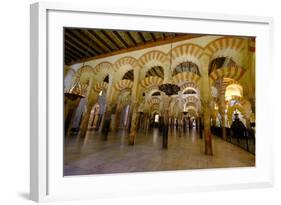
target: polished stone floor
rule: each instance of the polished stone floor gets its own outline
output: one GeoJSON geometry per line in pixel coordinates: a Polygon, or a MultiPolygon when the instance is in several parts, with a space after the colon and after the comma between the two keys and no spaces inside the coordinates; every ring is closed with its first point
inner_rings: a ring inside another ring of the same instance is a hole
{"type": "Polygon", "coordinates": [[[208,156],[204,155],[204,148],[203,139],[200,139],[195,129],[180,135],[176,130],[171,130],[169,136],[169,145],[168,150],[163,150],[161,147],[162,140],[161,135],[157,129],[155,129],[147,133],[139,133],[134,146],[127,145],[127,133],[120,131],[117,133],[110,133],[107,141],[103,141],[97,132],[93,131],[89,131],[84,139],[79,139],[75,136],[69,137],[65,139],[64,156],[64,176],[77,175],[117,173],[139,172],[150,171],[183,170],[192,169],[217,168],[238,167],[244,167],[255,166],[255,156],[235,145],[213,136],[213,156],[208,156]]]}

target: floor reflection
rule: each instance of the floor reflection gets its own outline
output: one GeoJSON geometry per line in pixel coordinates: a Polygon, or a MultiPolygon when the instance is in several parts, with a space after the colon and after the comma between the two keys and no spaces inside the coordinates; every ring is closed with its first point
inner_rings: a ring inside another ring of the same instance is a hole
{"type": "Polygon", "coordinates": [[[242,167],[255,165],[255,156],[238,147],[213,136],[213,148],[214,154],[212,157],[204,155],[204,141],[199,136],[195,128],[191,128],[184,131],[180,129],[170,128],[168,140],[168,150],[162,150],[162,133],[157,129],[153,129],[146,133],[138,133],[135,146],[128,146],[128,134],[126,130],[110,133],[107,141],[104,141],[99,133],[95,131],[89,131],[84,139],[80,139],[75,135],[65,138],[64,145],[64,175],[77,175],[92,174],[115,173],[129,172],[150,171],[156,171],[190,169],[229,167],[242,167]]]}

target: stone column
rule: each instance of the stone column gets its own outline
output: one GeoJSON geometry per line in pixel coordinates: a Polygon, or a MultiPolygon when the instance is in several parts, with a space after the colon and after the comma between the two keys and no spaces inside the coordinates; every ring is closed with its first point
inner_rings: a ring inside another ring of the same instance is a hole
{"type": "Polygon", "coordinates": [[[139,119],[139,115],[140,116],[138,111],[139,105],[139,70],[137,65],[134,70],[134,80],[132,90],[132,103],[131,112],[130,131],[128,140],[128,144],[130,145],[134,145],[137,133],[137,128],[139,119]]]}
{"type": "Polygon", "coordinates": [[[110,129],[111,113],[113,105],[112,103],[113,93],[112,81],[110,81],[107,89],[105,101],[106,104],[105,107],[102,119],[101,118],[100,131],[102,134],[102,136],[104,140],[107,140],[107,136],[110,129]]]}
{"type": "Polygon", "coordinates": [[[198,133],[199,129],[199,117],[196,117],[196,130],[198,133]]]}
{"type": "Polygon", "coordinates": [[[73,99],[74,100],[66,98],[68,97],[63,97],[65,98],[64,113],[64,123],[65,123],[64,127],[65,135],[68,136],[72,127],[74,117],[77,109],[80,102],[81,98],[73,99]]]}
{"type": "Polygon", "coordinates": [[[128,143],[130,145],[134,145],[135,143],[135,141],[137,133],[137,129],[140,113],[139,115],[138,108],[138,104],[136,103],[134,103],[132,107],[132,113],[131,124],[128,143]]]}
{"type": "Polygon", "coordinates": [[[183,120],[184,116],[182,112],[180,112],[179,115],[178,119],[179,123],[179,127],[178,125],[179,129],[179,137],[181,137],[182,133],[184,130],[183,120]]]}
{"type": "Polygon", "coordinates": [[[119,108],[117,110],[116,108],[115,119],[115,124],[114,122],[115,125],[113,130],[116,131],[118,131],[120,123],[121,111],[119,108]]]}
{"type": "Polygon", "coordinates": [[[87,102],[85,106],[85,111],[83,115],[78,134],[79,138],[81,138],[85,137],[87,130],[89,122],[91,111],[93,107],[97,101],[98,97],[98,95],[96,92],[95,94],[91,92],[86,96],[88,97],[87,102]]]}
{"type": "Polygon", "coordinates": [[[222,137],[225,141],[226,139],[226,129],[225,112],[226,105],[225,98],[225,88],[223,84],[223,79],[218,79],[220,80],[219,95],[219,112],[221,116],[222,121],[221,125],[222,131],[222,137]]]}
{"type": "Polygon", "coordinates": [[[201,99],[203,110],[204,133],[205,149],[205,154],[208,155],[212,155],[212,139],[210,127],[210,122],[211,112],[210,114],[211,109],[210,104],[211,106],[211,98],[210,94],[211,92],[209,78],[208,71],[209,61],[209,57],[207,57],[206,55],[202,57],[202,71],[201,84],[202,92],[201,99]]]}
{"type": "Polygon", "coordinates": [[[225,141],[226,139],[226,127],[225,112],[225,107],[224,96],[220,98],[224,98],[223,99],[222,101],[219,110],[221,111],[219,111],[221,116],[222,122],[221,127],[222,125],[222,137],[225,141]]]}
{"type": "Polygon", "coordinates": [[[108,138],[108,134],[110,130],[111,114],[113,105],[110,103],[109,102],[106,106],[104,114],[102,121],[102,125],[101,130],[103,140],[107,140],[108,138]]]}
{"type": "Polygon", "coordinates": [[[255,38],[251,38],[249,41],[249,45],[248,52],[249,50],[247,57],[248,55],[248,69],[249,67],[247,74],[249,78],[248,85],[249,88],[248,93],[249,100],[251,104],[252,110],[255,114],[255,94],[255,82],[256,62],[256,53],[255,42],[256,44],[255,38]]]}
{"type": "Polygon", "coordinates": [[[169,96],[164,96],[164,100],[163,104],[164,103],[163,109],[164,109],[163,114],[164,116],[163,121],[163,125],[162,142],[162,148],[164,149],[168,149],[168,141],[169,127],[169,123],[170,119],[169,114],[169,107],[171,99],[169,96]]]}
{"type": "Polygon", "coordinates": [[[125,128],[127,131],[130,131],[132,117],[133,107],[132,103],[129,107],[128,114],[127,115],[127,119],[126,123],[125,128]]]}

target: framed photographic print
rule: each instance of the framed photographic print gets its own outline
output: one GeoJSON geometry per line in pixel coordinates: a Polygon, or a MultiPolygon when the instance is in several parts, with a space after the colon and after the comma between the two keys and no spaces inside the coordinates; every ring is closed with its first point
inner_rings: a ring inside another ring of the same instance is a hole
{"type": "Polygon", "coordinates": [[[76,199],[194,191],[273,186],[273,163],[272,159],[273,137],[270,130],[271,125],[266,108],[272,92],[269,92],[271,75],[272,19],[267,17],[236,16],[175,11],[138,10],[117,8],[97,8],[93,5],[45,3],[31,4],[31,188],[31,199],[37,201],[66,200],[76,199]]]}

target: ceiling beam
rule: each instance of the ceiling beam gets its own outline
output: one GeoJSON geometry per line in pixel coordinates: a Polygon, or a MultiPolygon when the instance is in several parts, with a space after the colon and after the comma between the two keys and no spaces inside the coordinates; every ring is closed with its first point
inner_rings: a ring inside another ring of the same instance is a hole
{"type": "Polygon", "coordinates": [[[80,46],[87,50],[87,52],[88,52],[93,56],[97,55],[98,53],[90,49],[89,46],[85,45],[84,43],[80,41],[71,34],[65,31],[66,32],[64,32],[66,36],[72,40],[74,42],[80,46]]]}
{"type": "Polygon", "coordinates": [[[85,55],[78,50],[70,44],[67,42],[65,42],[65,47],[72,51],[72,53],[77,54],[77,56],[83,57],[84,59],[85,55]]]}
{"type": "Polygon", "coordinates": [[[110,51],[116,50],[113,48],[102,38],[93,31],[92,30],[88,30],[90,33],[102,43],[103,43],[106,48],[110,51]]]}
{"type": "Polygon", "coordinates": [[[121,41],[121,42],[125,48],[128,48],[129,46],[120,35],[117,31],[112,31],[112,33],[116,36],[119,41],[121,41]]]}
{"type": "Polygon", "coordinates": [[[79,32],[79,30],[76,30],[74,29],[70,31],[77,37],[75,38],[77,38],[82,42],[92,49],[90,50],[92,50],[97,53],[100,54],[104,53],[96,48],[94,48],[92,44],[93,44],[93,43],[89,41],[86,37],[79,32]]]}
{"type": "Polygon", "coordinates": [[[129,37],[132,42],[133,42],[134,46],[138,45],[137,44],[137,43],[133,37],[130,32],[126,32],[126,33],[129,37]]]}
{"type": "Polygon", "coordinates": [[[160,34],[162,40],[165,40],[165,37],[163,33],[162,32],[158,33],[160,34]]]}
{"type": "Polygon", "coordinates": [[[70,40],[65,38],[65,43],[70,45],[75,48],[75,49],[81,53],[85,54],[84,55],[84,56],[88,56],[88,57],[92,55],[90,54],[89,53],[78,46],[70,41],[70,40]]]}
{"type": "Polygon", "coordinates": [[[92,43],[101,50],[102,50],[103,53],[111,52],[111,49],[110,49],[101,42],[91,33],[87,30],[85,29],[80,30],[85,34],[86,37],[88,37],[90,42],[92,43]]]}
{"type": "Polygon", "coordinates": [[[84,57],[79,55],[75,53],[73,53],[73,52],[69,47],[65,46],[65,55],[69,55],[73,58],[76,59],[80,59],[84,57]]]}
{"type": "Polygon", "coordinates": [[[155,35],[154,37],[153,33],[149,32],[150,35],[153,41],[155,42],[156,40],[155,35]]]}
{"type": "Polygon", "coordinates": [[[163,78],[164,76],[163,70],[162,67],[157,67],[156,70],[158,77],[163,78]]]}
{"type": "Polygon", "coordinates": [[[92,36],[88,36],[90,35],[86,32],[85,31],[84,29],[79,29],[77,32],[78,36],[80,33],[80,38],[82,39],[90,45],[92,49],[94,49],[99,52],[100,52],[100,54],[106,53],[106,50],[92,39],[92,36]]]}
{"type": "Polygon", "coordinates": [[[74,60],[72,58],[66,55],[64,55],[64,60],[65,64],[72,64],[70,63],[74,60]]]}
{"type": "Polygon", "coordinates": [[[137,32],[140,37],[141,40],[143,44],[147,42],[146,41],[142,33],[143,32],[137,32]]]}
{"type": "Polygon", "coordinates": [[[118,49],[122,49],[122,47],[121,47],[109,36],[106,32],[106,31],[101,30],[101,33],[107,38],[108,38],[109,41],[111,41],[111,43],[115,45],[118,49]]]}

